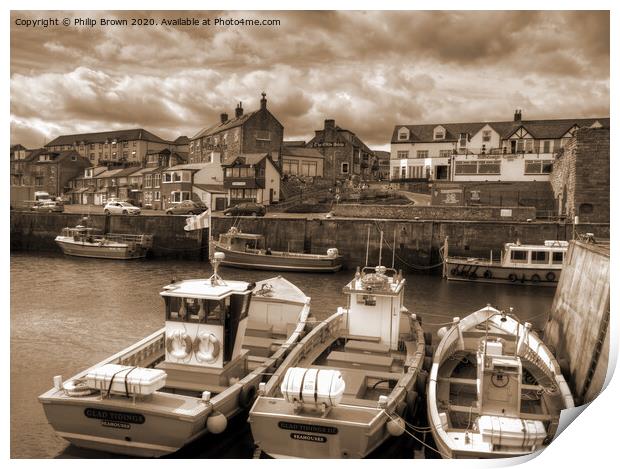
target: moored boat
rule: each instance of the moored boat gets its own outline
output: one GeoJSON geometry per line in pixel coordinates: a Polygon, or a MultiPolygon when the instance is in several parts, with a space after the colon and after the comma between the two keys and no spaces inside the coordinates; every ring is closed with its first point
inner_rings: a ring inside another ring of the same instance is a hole
{"type": "Polygon", "coordinates": [[[81,225],[74,227],[67,227],[62,230],[61,234],[56,237],[55,241],[66,255],[82,257],[113,259],[119,259],[123,260],[141,258],[145,257],[148,250],[152,245],[153,235],[145,235],[110,233],[102,234],[98,232],[93,228],[81,225]]]}
{"type": "Polygon", "coordinates": [[[423,369],[425,358],[425,340],[419,319],[402,305],[405,281],[396,271],[381,266],[357,271],[355,278],[343,288],[349,304],[317,325],[300,341],[270,380],[259,387],[259,395],[250,412],[251,429],[257,448],[271,457],[324,458],[361,458],[367,456],[391,436],[401,435],[406,429],[405,419],[412,419],[420,398],[418,392],[424,390],[427,374],[423,369]]]}
{"type": "Polygon", "coordinates": [[[434,353],[427,394],[428,420],[438,451],[445,458],[493,458],[521,456],[543,449],[551,442],[558,428],[561,410],[574,407],[573,399],[558,363],[544,343],[531,329],[531,324],[521,322],[513,315],[488,306],[462,319],[454,318],[452,326],[439,329],[440,342],[434,353]]]}
{"type": "Polygon", "coordinates": [[[227,256],[222,265],[234,267],[263,270],[308,272],[334,272],[342,269],[342,257],[336,248],[327,249],[327,254],[310,254],[273,250],[265,246],[265,240],[263,235],[246,233],[241,233],[237,228],[233,227],[226,233],[220,234],[219,239],[210,243],[214,252],[222,252],[227,256]]]}
{"type": "Polygon", "coordinates": [[[135,344],[65,381],[59,376],[54,377],[54,387],[39,397],[49,422],[59,436],[80,447],[136,456],[159,456],[174,452],[189,443],[210,433],[216,434],[224,431],[230,418],[249,409],[259,384],[265,374],[273,373],[305,332],[310,300],[296,287],[281,277],[269,279],[256,284],[240,281],[223,281],[217,273],[222,254],[216,254],[214,260],[214,275],[209,279],[182,280],[166,286],[161,293],[165,304],[165,326],[135,344]]]}
{"type": "Polygon", "coordinates": [[[472,281],[490,283],[499,283],[536,285],[545,286],[556,286],[560,276],[564,258],[568,249],[568,241],[562,241],[550,240],[541,245],[514,243],[505,243],[499,260],[495,259],[491,255],[489,259],[448,256],[447,240],[443,249],[443,276],[449,280],[472,281]]]}

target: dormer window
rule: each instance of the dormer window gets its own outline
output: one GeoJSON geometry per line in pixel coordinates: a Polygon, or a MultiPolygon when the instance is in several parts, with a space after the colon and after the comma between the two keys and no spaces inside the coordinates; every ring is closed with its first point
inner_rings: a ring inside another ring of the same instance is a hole
{"type": "Polygon", "coordinates": [[[445,129],[441,126],[437,126],[434,130],[434,140],[444,140],[445,138],[445,133],[446,135],[445,129]]]}
{"type": "Polygon", "coordinates": [[[408,140],[409,138],[409,131],[407,128],[403,127],[398,132],[398,140],[408,140]]]}

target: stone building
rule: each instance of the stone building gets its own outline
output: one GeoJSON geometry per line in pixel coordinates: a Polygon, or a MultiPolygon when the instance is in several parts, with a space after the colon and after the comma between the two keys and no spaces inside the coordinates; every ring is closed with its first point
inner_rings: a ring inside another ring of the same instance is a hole
{"type": "Polygon", "coordinates": [[[307,148],[304,141],[284,141],[281,151],[282,175],[302,177],[319,178],[324,178],[324,156],[315,148],[307,148]]]}
{"type": "Polygon", "coordinates": [[[327,180],[331,180],[334,184],[339,181],[360,177],[367,178],[370,173],[371,159],[374,153],[352,132],[335,125],[335,119],[326,119],[322,130],[315,130],[315,136],[307,143],[308,147],[317,149],[324,157],[324,176],[327,180]]]}
{"type": "Polygon", "coordinates": [[[228,113],[221,113],[220,122],[216,124],[203,129],[190,139],[189,146],[189,163],[207,163],[213,152],[219,152],[222,162],[230,161],[242,154],[269,153],[272,159],[277,162],[279,158],[279,153],[283,138],[284,128],[274,115],[267,108],[266,94],[262,93],[259,109],[245,114],[241,102],[236,107],[234,117],[229,119],[228,113]]]}
{"type": "Polygon", "coordinates": [[[610,219],[610,149],[609,145],[610,131],[608,127],[601,128],[583,128],[576,131],[574,135],[557,156],[551,176],[551,183],[556,200],[559,214],[571,218],[578,216],[580,222],[598,222],[609,223],[610,219]]]}
{"type": "Polygon", "coordinates": [[[167,141],[150,132],[143,129],[129,129],[91,133],[64,135],[58,137],[46,144],[45,148],[51,151],[66,151],[71,150],[75,151],[83,157],[88,159],[92,165],[111,164],[122,162],[144,164],[147,154],[154,150],[161,150],[166,148],[172,150],[187,151],[187,137],[180,137],[174,142],[167,141]]]}

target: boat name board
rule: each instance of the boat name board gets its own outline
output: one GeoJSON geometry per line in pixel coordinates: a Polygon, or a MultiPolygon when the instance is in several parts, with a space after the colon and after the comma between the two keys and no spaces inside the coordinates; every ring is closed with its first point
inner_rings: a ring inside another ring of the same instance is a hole
{"type": "MultiPolygon", "coordinates": [[[[146,421],[144,415],[135,413],[125,412],[111,411],[103,409],[87,408],[84,411],[84,415],[89,418],[98,419],[108,423],[102,423],[106,426],[115,426],[111,423],[132,424],[142,424],[146,421]]],[[[119,427],[123,429],[127,427],[119,427]]]]}
{"type": "Polygon", "coordinates": [[[334,435],[338,433],[338,428],[319,425],[314,425],[304,424],[282,421],[278,422],[278,427],[285,430],[301,431],[303,432],[318,433],[329,434],[334,435]]]}
{"type": "Polygon", "coordinates": [[[318,442],[325,443],[327,440],[327,438],[323,436],[318,435],[314,435],[299,433],[290,433],[290,436],[292,439],[305,441],[318,442]]]}

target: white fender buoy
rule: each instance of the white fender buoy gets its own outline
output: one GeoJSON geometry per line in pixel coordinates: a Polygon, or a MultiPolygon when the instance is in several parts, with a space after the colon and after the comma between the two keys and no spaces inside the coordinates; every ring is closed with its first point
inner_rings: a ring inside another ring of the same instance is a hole
{"type": "Polygon", "coordinates": [[[227,419],[225,415],[219,412],[213,412],[207,419],[207,428],[209,432],[213,434],[217,434],[221,433],[226,430],[227,424],[227,419]]]}
{"type": "Polygon", "coordinates": [[[444,325],[444,327],[441,327],[437,332],[438,337],[441,339],[444,337],[447,331],[447,329],[444,325]]]}
{"type": "Polygon", "coordinates": [[[400,417],[390,420],[387,424],[387,430],[390,435],[397,437],[403,434],[405,430],[405,421],[400,417]]]}

